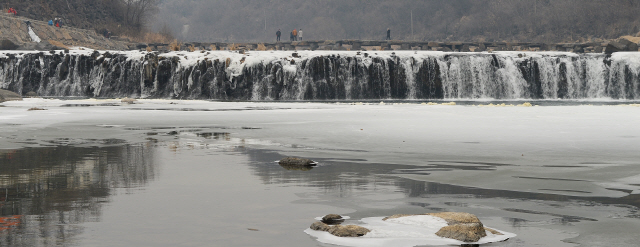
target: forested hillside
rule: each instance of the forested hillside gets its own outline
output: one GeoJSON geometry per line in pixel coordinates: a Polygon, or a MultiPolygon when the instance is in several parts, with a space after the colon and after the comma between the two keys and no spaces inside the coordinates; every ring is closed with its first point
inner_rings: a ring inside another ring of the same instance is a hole
{"type": "Polygon", "coordinates": [[[160,4],[158,19],[152,23],[156,30],[166,25],[185,41],[272,41],[278,28],[283,30],[284,40],[288,40],[289,30],[303,28],[305,39],[322,40],[355,39],[383,39],[387,28],[391,29],[393,39],[480,41],[537,41],[546,42],[583,41],[591,39],[610,38],[637,33],[640,25],[640,1],[634,0],[427,0],[163,0],[160,4]],[[411,29],[413,17],[413,36],[411,29]]]}
{"type": "Polygon", "coordinates": [[[99,31],[107,28],[116,35],[140,36],[146,28],[166,34],[172,33],[184,41],[223,41],[232,42],[251,41],[262,42],[273,41],[277,30],[282,28],[283,40],[287,40],[290,30],[303,28],[305,40],[384,39],[387,28],[391,29],[392,39],[440,41],[517,41],[540,42],[572,42],[616,38],[622,35],[636,35],[640,26],[640,1],[634,0],[0,0],[0,8],[14,7],[22,16],[45,21],[56,17],[63,18],[67,25],[99,31]]]}
{"type": "Polygon", "coordinates": [[[0,6],[4,11],[11,7],[17,10],[19,16],[24,16],[36,20],[47,21],[56,18],[60,18],[64,20],[64,25],[86,29],[93,29],[97,31],[107,28],[114,34],[118,35],[122,34],[132,36],[141,34],[157,12],[157,5],[160,0],[0,0],[0,6]]]}

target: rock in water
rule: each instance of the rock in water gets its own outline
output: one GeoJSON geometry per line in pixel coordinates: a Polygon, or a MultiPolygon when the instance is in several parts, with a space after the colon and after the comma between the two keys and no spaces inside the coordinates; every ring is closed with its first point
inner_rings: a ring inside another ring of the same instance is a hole
{"type": "Polygon", "coordinates": [[[19,94],[6,90],[0,89],[0,102],[9,101],[17,101],[22,100],[22,98],[19,94]]]}
{"type": "Polygon", "coordinates": [[[331,226],[328,225],[322,222],[318,221],[316,222],[314,222],[310,227],[310,229],[320,231],[329,231],[331,227],[331,226]]]}
{"type": "Polygon", "coordinates": [[[448,222],[448,226],[443,227],[435,234],[441,237],[450,238],[466,242],[477,242],[481,238],[487,236],[483,225],[475,215],[461,212],[443,212],[441,213],[431,213],[429,215],[441,218],[448,222]]]}
{"type": "Polygon", "coordinates": [[[370,230],[366,228],[360,226],[354,225],[348,225],[344,226],[340,225],[336,225],[331,227],[328,232],[333,235],[340,237],[357,237],[362,236],[370,232],[370,230]]]}
{"type": "MultiPolygon", "coordinates": [[[[465,242],[476,242],[481,238],[486,236],[486,231],[483,225],[475,215],[462,212],[444,212],[440,213],[434,213],[424,214],[444,219],[447,222],[448,226],[442,227],[436,234],[437,236],[454,239],[465,242]]],[[[383,220],[391,219],[409,216],[413,216],[414,215],[401,214],[385,217],[383,220]]]]}
{"type": "Polygon", "coordinates": [[[317,164],[316,163],[309,159],[292,157],[287,157],[280,160],[279,163],[282,166],[314,166],[317,164]]]}
{"type": "Polygon", "coordinates": [[[341,223],[345,221],[344,220],[342,216],[337,214],[330,214],[326,215],[322,218],[322,222],[326,224],[332,225],[336,225],[341,223]]]}

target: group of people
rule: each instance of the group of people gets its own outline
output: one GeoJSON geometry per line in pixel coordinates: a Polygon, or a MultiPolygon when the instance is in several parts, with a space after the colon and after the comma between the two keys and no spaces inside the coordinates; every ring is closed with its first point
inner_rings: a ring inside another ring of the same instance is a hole
{"type": "Polygon", "coordinates": [[[8,13],[15,15],[17,15],[17,11],[13,8],[11,8],[13,7],[9,8],[8,13]]]}
{"type": "Polygon", "coordinates": [[[61,28],[63,24],[63,20],[60,18],[56,18],[53,20],[49,20],[48,23],[49,26],[53,26],[61,28]]]}
{"type": "MultiPolygon", "coordinates": [[[[302,41],[303,37],[303,33],[301,28],[298,32],[295,28],[290,34],[290,41],[299,41],[297,40],[302,41]]],[[[389,27],[386,32],[386,40],[391,40],[391,32],[389,27]]],[[[282,33],[280,29],[276,32],[277,41],[280,41],[281,35],[282,33]]]]}
{"type": "MultiPolygon", "coordinates": [[[[298,32],[298,30],[294,29],[294,30],[290,32],[290,41],[302,41],[303,39],[303,32],[301,28],[298,32]]],[[[280,29],[276,32],[277,41],[280,41],[281,35],[282,33],[280,29]]]]}

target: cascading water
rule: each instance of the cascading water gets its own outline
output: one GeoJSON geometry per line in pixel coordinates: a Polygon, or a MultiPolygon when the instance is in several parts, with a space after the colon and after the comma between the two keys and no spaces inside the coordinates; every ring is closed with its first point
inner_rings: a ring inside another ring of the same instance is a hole
{"type": "Polygon", "coordinates": [[[532,52],[458,53],[399,51],[346,52],[316,51],[291,52],[279,51],[254,51],[243,54],[229,51],[152,53],[134,51],[126,52],[107,52],[73,51],[67,53],[59,52],[7,52],[0,54],[0,87],[24,94],[31,91],[43,96],[126,97],[195,99],[240,100],[317,100],[462,99],[619,99],[634,100],[640,98],[640,53],[591,54],[532,52]]]}

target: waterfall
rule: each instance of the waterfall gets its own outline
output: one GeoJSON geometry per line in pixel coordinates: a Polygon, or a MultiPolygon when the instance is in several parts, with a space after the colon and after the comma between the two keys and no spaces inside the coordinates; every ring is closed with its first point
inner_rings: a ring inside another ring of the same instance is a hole
{"type": "Polygon", "coordinates": [[[254,51],[243,53],[225,51],[152,53],[134,51],[122,52],[73,51],[69,52],[30,52],[6,51],[0,54],[0,87],[23,94],[32,91],[43,96],[120,97],[273,101],[284,100],[385,100],[389,99],[408,100],[436,99],[457,100],[495,99],[500,100],[561,99],[584,100],[615,99],[632,100],[640,99],[640,53],[592,54],[578,54],[562,52],[506,52],[484,53],[451,53],[424,51],[377,51],[365,52],[333,51],[254,51]]]}

